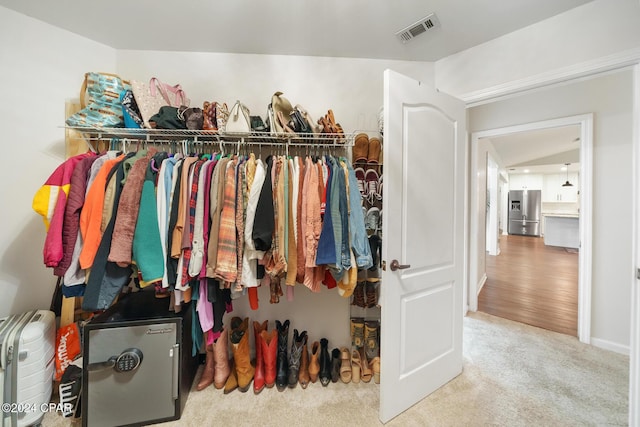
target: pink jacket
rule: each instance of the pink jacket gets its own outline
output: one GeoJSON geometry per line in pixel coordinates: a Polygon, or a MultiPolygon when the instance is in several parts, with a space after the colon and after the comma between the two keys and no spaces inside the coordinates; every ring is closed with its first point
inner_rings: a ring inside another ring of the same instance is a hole
{"type": "Polygon", "coordinates": [[[61,164],[51,175],[40,189],[35,193],[32,205],[33,209],[42,216],[47,230],[43,251],[44,262],[47,267],[57,267],[63,257],[62,233],[64,221],[64,216],[67,199],[71,184],[71,178],[76,165],[83,159],[89,157],[96,156],[96,153],[88,152],[70,158],[61,164]]]}

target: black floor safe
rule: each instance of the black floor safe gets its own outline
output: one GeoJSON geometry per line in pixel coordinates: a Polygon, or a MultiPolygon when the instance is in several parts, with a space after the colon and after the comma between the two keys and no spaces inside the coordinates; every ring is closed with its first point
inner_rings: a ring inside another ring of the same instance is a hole
{"type": "Polygon", "coordinates": [[[84,328],[82,410],[83,427],[116,426],[150,424],[179,419],[198,367],[198,357],[192,357],[192,310],[191,303],[184,306],[179,314],[168,311],[169,299],[156,299],[153,290],[130,293],[109,309],[93,319],[84,328]]]}

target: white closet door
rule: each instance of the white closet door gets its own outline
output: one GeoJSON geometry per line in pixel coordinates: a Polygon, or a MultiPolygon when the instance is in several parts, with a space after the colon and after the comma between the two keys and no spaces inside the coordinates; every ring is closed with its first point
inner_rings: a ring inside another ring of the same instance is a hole
{"type": "Polygon", "coordinates": [[[383,259],[386,264],[382,283],[380,420],[385,423],[460,374],[462,370],[462,329],[464,241],[464,177],[466,131],[465,124],[465,107],[463,102],[395,72],[387,70],[384,75],[384,162],[385,174],[383,220],[383,259]],[[394,260],[405,268],[393,269],[394,260]]]}

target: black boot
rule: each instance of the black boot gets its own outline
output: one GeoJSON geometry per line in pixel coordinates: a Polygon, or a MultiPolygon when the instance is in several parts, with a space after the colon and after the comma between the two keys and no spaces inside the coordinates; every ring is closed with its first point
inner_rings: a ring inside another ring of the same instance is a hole
{"type": "Polygon", "coordinates": [[[278,349],[276,370],[277,368],[276,377],[276,386],[278,391],[282,391],[288,386],[288,359],[287,355],[288,341],[288,334],[290,321],[286,320],[284,323],[280,323],[280,321],[276,320],[276,326],[278,333],[278,349]]]}
{"type": "Polygon", "coordinates": [[[337,348],[333,348],[331,355],[331,382],[335,383],[339,381],[340,376],[341,358],[341,351],[337,348]]]}
{"type": "Polygon", "coordinates": [[[307,332],[305,331],[299,334],[298,333],[297,329],[294,329],[293,339],[289,357],[289,363],[288,384],[289,388],[295,388],[298,382],[301,363],[301,356],[303,348],[307,343],[307,332]]]}
{"type": "Polygon", "coordinates": [[[320,381],[323,386],[327,386],[331,380],[331,357],[328,351],[328,341],[326,338],[322,338],[320,342],[321,346],[319,361],[320,368],[319,375],[320,381]]]}

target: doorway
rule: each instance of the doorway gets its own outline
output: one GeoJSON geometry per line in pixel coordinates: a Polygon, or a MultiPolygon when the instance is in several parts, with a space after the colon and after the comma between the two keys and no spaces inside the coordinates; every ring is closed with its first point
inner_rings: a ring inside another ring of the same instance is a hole
{"type": "MultiPolygon", "coordinates": [[[[482,231],[486,228],[487,196],[487,175],[487,162],[479,161],[490,153],[494,159],[499,159],[499,154],[488,141],[502,137],[530,132],[575,126],[579,129],[579,161],[580,165],[579,180],[580,196],[577,202],[580,214],[579,227],[579,235],[580,249],[578,255],[578,316],[577,335],[581,342],[588,343],[590,338],[591,296],[591,282],[590,269],[582,267],[591,263],[591,202],[593,115],[587,114],[482,131],[473,133],[471,145],[471,168],[472,172],[471,195],[470,247],[472,248],[470,255],[469,308],[474,311],[478,311],[478,299],[480,291],[487,281],[487,266],[486,249],[489,245],[485,242],[486,234],[482,231]]],[[[490,237],[500,238],[491,233],[490,237]]],[[[503,231],[505,222],[503,217],[503,231]]],[[[501,253],[503,248],[498,249],[501,253]]]]}
{"type": "Polygon", "coordinates": [[[509,134],[488,138],[481,145],[487,148],[486,171],[487,205],[486,212],[486,247],[485,266],[487,278],[478,296],[478,311],[577,337],[578,301],[578,256],[579,246],[578,229],[579,219],[580,125],[571,125],[509,134]],[[525,205],[527,212],[520,210],[525,205]]]}

